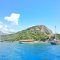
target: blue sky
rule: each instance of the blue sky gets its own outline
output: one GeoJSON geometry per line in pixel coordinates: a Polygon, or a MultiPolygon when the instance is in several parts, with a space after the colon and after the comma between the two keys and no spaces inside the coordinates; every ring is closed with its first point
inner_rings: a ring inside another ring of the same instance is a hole
{"type": "Polygon", "coordinates": [[[0,30],[5,32],[16,31],[20,31],[27,28],[31,26],[38,25],[44,25],[51,29],[53,32],[55,30],[54,26],[55,27],[56,24],[56,31],[58,33],[60,33],[60,0],[3,0],[1,1],[0,2],[0,30]]]}

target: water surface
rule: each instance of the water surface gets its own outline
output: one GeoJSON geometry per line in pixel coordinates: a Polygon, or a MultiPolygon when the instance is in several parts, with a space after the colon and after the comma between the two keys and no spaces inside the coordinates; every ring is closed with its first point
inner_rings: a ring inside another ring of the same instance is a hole
{"type": "Polygon", "coordinates": [[[17,42],[0,42],[0,60],[60,60],[60,45],[56,45],[44,44],[39,44],[41,43],[37,44],[29,44],[27,43],[21,44],[17,42]]]}

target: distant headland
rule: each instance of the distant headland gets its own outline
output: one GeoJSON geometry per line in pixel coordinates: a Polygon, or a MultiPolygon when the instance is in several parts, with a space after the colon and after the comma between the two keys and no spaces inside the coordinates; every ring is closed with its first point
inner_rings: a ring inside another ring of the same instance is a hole
{"type": "MultiPolygon", "coordinates": [[[[27,40],[40,41],[46,41],[54,39],[55,37],[55,36],[52,31],[53,30],[51,30],[44,25],[36,25],[38,26],[33,26],[26,29],[13,34],[4,35],[0,35],[1,39],[1,41],[14,41],[27,40]]],[[[59,39],[60,39],[60,34],[55,34],[58,36],[56,38],[59,39]]]]}

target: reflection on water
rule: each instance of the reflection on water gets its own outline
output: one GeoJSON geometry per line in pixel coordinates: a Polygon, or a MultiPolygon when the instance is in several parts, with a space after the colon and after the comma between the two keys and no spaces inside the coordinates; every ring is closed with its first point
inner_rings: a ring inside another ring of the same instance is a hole
{"type": "Polygon", "coordinates": [[[31,44],[23,43],[25,44],[20,44],[17,42],[0,42],[0,60],[60,60],[60,45],[56,45],[44,44],[31,44]]]}

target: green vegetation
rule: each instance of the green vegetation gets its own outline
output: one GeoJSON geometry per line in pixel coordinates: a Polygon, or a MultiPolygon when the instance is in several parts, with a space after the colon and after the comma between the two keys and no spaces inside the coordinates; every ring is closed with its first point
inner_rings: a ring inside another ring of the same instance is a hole
{"type": "Polygon", "coordinates": [[[60,34],[56,34],[56,39],[60,39],[60,34]]]}
{"type": "Polygon", "coordinates": [[[39,26],[34,26],[22,31],[18,32],[14,34],[6,35],[2,35],[1,38],[2,41],[13,41],[22,40],[26,40],[30,39],[34,40],[38,41],[36,40],[43,41],[48,40],[50,36],[51,37],[53,35],[52,31],[43,25],[37,25],[39,26]]]}

